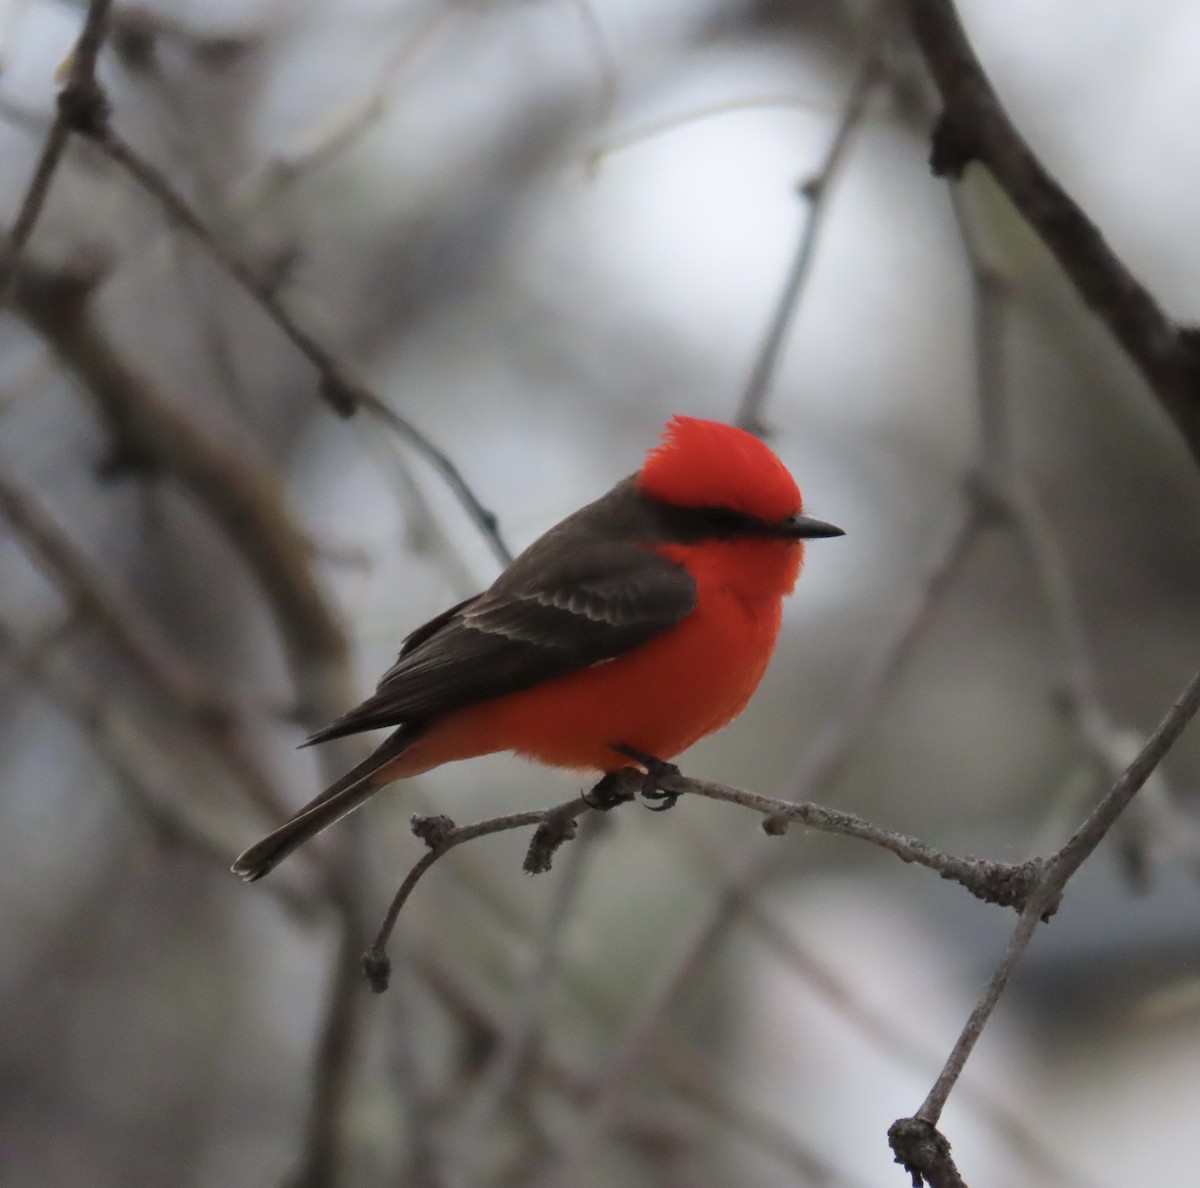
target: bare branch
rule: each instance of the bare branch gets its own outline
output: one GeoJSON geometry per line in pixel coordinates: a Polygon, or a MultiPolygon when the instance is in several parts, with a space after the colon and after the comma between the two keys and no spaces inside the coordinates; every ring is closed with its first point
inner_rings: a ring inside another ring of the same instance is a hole
{"type": "Polygon", "coordinates": [[[338,1183],[343,1147],[342,1124],[349,1104],[362,1021],[364,992],[359,971],[359,958],[365,938],[360,924],[361,912],[353,880],[340,868],[335,874],[331,890],[340,925],[324,1012],[318,1031],[311,1078],[312,1092],[307,1111],[302,1152],[295,1172],[288,1182],[290,1188],[325,1188],[338,1183]]]}
{"type": "Polygon", "coordinates": [[[596,66],[598,83],[597,119],[601,124],[608,119],[616,104],[618,96],[618,75],[614,59],[598,15],[590,0],[568,0],[577,13],[583,33],[588,43],[596,66]]]}
{"type": "Polygon", "coordinates": [[[144,623],[126,614],[116,593],[107,586],[89,562],[34,496],[0,472],[0,515],[39,566],[81,617],[96,623],[109,638],[122,656],[144,675],[157,692],[176,702],[186,713],[225,722],[232,716],[233,708],[215,694],[183,658],[170,652],[166,644],[148,631],[144,623]]]}
{"type": "MultiPolygon", "coordinates": [[[[1029,477],[1020,464],[1012,430],[1013,410],[1006,363],[1006,317],[1013,294],[1001,265],[994,260],[972,222],[963,193],[951,191],[952,204],[972,280],[975,377],[981,431],[980,498],[994,505],[1000,525],[1012,533],[1032,571],[1062,655],[1062,701],[1101,779],[1114,780],[1128,761],[1126,731],[1119,728],[1104,703],[1097,667],[1088,644],[1083,615],[1062,542],[1029,477]]],[[[1071,821],[1084,806],[1079,799],[1094,788],[1094,781],[1068,780],[1051,800],[1040,833],[1056,839],[1054,828],[1071,821]]]]}
{"type": "MultiPolygon", "coordinates": [[[[652,1055],[669,1019],[685,992],[702,971],[740,906],[736,897],[725,897],[684,950],[682,958],[675,961],[625,1034],[621,1044],[591,1096],[582,1126],[549,1172],[538,1180],[538,1188],[570,1188],[580,1182],[604,1133],[613,1122],[640,1069],[652,1055]]],[[[846,1182],[839,1171],[814,1154],[807,1171],[816,1185],[840,1185],[846,1182]]],[[[640,774],[632,775],[633,787],[640,786],[640,774]]],[[[679,791],[667,788],[664,779],[663,791],[679,791]]],[[[694,783],[680,778],[680,783],[694,783]]]]}
{"type": "Polygon", "coordinates": [[[1050,250],[1088,307],[1102,320],[1138,368],[1196,457],[1200,459],[1200,356],[1195,333],[1174,323],[1113,251],[1098,228],[1041,163],[1009,119],[968,40],[952,0],[907,0],[912,27],[945,106],[933,134],[931,165],[936,175],[958,178],[971,161],[979,161],[1050,250]]]}
{"type": "MultiPolygon", "coordinates": [[[[651,1050],[666,1045],[665,1066],[675,1074],[692,1065],[673,1055],[665,1028],[670,1012],[663,1007],[701,970],[746,907],[755,904],[754,890],[776,865],[756,851],[727,885],[708,922],[682,954],[627,1035],[596,1093],[600,1108],[593,1106],[583,1127],[549,1175],[566,1184],[600,1140],[606,1125],[614,1119],[617,1100],[651,1050]]],[[[809,793],[835,779],[869,729],[968,554],[985,519],[981,503],[974,502],[940,547],[916,602],[845,713],[835,717],[806,758],[796,781],[797,787],[809,793]]],[[[813,1152],[804,1149],[807,1177],[825,1183],[842,1183],[837,1171],[813,1152]]],[[[773,810],[794,807],[788,802],[770,801],[769,831],[779,831],[781,823],[773,810]]],[[[721,788],[718,798],[737,797],[738,790],[721,788]]],[[[630,773],[629,791],[636,791],[640,778],[630,773]]],[[[690,790],[698,791],[697,782],[690,782],[690,790]]]]}
{"type": "Polygon", "coordinates": [[[163,700],[174,708],[181,719],[204,739],[229,767],[253,803],[269,817],[284,815],[284,803],[263,769],[235,731],[235,708],[216,694],[184,658],[176,654],[138,619],[127,612],[116,595],[35,498],[0,473],[0,515],[74,608],[77,617],[97,626],[115,649],[163,700]]]}
{"type": "MultiPolygon", "coordinates": [[[[1017,462],[1011,437],[1003,342],[1003,316],[1009,293],[1002,272],[989,261],[968,220],[960,194],[953,194],[954,208],[973,279],[976,378],[982,434],[981,497],[994,502],[1026,551],[1062,649],[1068,702],[1075,723],[1091,752],[1111,771],[1118,732],[1104,705],[1067,564],[1052,525],[1017,462]]],[[[1004,955],[921,1110],[912,1118],[898,1120],[888,1133],[894,1152],[916,1182],[954,1186],[962,1183],[945,1138],[935,1129],[945,1103],[1039,922],[1053,912],[1068,879],[1107,832],[1170,745],[1170,739],[1145,770],[1132,763],[1090,819],[1045,866],[1039,885],[1031,892],[1004,955]]],[[[997,171],[996,160],[1027,170],[1026,183],[1057,188],[1007,121],[967,45],[952,5],[926,4],[913,3],[914,22],[928,59],[931,55],[929,13],[936,7],[946,12],[970,60],[958,66],[977,72],[969,102],[953,90],[933,59],[929,60],[947,105],[935,137],[934,166],[957,176],[975,155],[986,163],[1021,211],[1045,235],[1032,212],[1020,203],[1021,186],[1014,192],[997,171]],[[963,130],[962,105],[982,120],[999,142],[963,130]],[[938,159],[939,149],[964,154],[956,165],[938,159]],[[998,158],[982,151],[990,143],[998,158]],[[961,133],[970,139],[953,141],[961,133]]],[[[1074,233],[1092,253],[1110,250],[1078,211],[1074,233]]],[[[1086,298],[1087,291],[1053,243],[1049,244],[1086,298]]],[[[1059,190],[1055,201],[1074,204],[1059,190]]],[[[1122,268],[1114,256],[1108,263],[1122,268]]]]}
{"type": "Polygon", "coordinates": [[[481,503],[450,456],[435,446],[407,420],[376,395],[363,389],[357,389],[358,404],[378,420],[392,429],[429,462],[434,466],[487,541],[496,559],[505,566],[512,561],[513,555],[503,539],[496,515],[481,503]]]}
{"type": "MultiPolygon", "coordinates": [[[[114,469],[142,469],[165,476],[178,485],[214,521],[255,578],[275,620],[291,670],[301,717],[312,729],[327,722],[355,701],[342,629],[316,578],[306,537],[294,523],[278,480],[233,442],[217,439],[201,427],[117,349],[94,315],[89,297],[98,278],[96,271],[54,272],[22,260],[13,271],[12,302],[17,313],[48,341],[59,358],[85,385],[108,427],[114,446],[114,469]]],[[[357,951],[362,942],[360,874],[348,832],[337,860],[326,865],[327,888],[342,930],[332,989],[320,1032],[306,1145],[297,1183],[316,1185],[341,1158],[341,1124],[349,1091],[361,1013],[357,969],[344,958],[347,951],[357,951]]],[[[332,748],[325,761],[333,762],[337,748],[332,748]]]]}
{"type": "Polygon", "coordinates": [[[1031,890],[1004,953],[926,1099],[913,1119],[900,1119],[888,1133],[898,1160],[905,1163],[917,1183],[923,1174],[932,1184],[955,1183],[950,1179],[933,1179],[934,1174],[945,1175],[945,1161],[949,1159],[949,1144],[937,1134],[946,1149],[931,1140],[914,1146],[904,1145],[916,1124],[934,1132],[947,1100],[1038,925],[1055,910],[1068,881],[1100,843],[1143,784],[1150,777],[1200,707],[1200,672],[1197,673],[1134,759],[1093,812],[1044,867],[1042,876],[1031,890]],[[929,1154],[932,1161],[928,1166],[907,1162],[916,1151],[929,1154]]]}
{"type": "Polygon", "coordinates": [[[961,240],[971,274],[973,297],[973,330],[977,400],[981,429],[980,498],[994,502],[1005,527],[1011,528],[1028,557],[1062,651],[1066,689],[1080,720],[1105,718],[1098,676],[1086,639],[1081,610],[1059,539],[1018,459],[1014,445],[1005,352],[1005,316],[1011,296],[1008,281],[999,265],[993,263],[972,224],[961,192],[952,191],[951,198],[961,240]]]}
{"type": "MultiPolygon", "coordinates": [[[[856,838],[888,851],[905,862],[921,865],[940,874],[942,878],[957,882],[983,901],[1021,909],[1042,872],[1037,861],[1014,865],[949,855],[914,838],[875,826],[854,814],[808,802],[796,803],[711,782],[680,776],[664,776],[658,782],[662,791],[674,794],[689,794],[739,805],[763,815],[763,829],[771,836],[782,834],[790,823],[795,822],[819,832],[856,838]]],[[[627,786],[632,789],[640,776],[634,772],[628,777],[627,786]]]]}
{"type": "Polygon", "coordinates": [[[921,1188],[921,1184],[928,1184],[930,1188],[968,1188],[953,1160],[949,1142],[933,1125],[917,1117],[897,1120],[889,1129],[888,1136],[895,1158],[910,1173],[913,1188],[921,1188]]]}
{"type": "Polygon", "coordinates": [[[24,250],[36,226],[71,133],[101,125],[107,120],[108,104],[95,78],[97,60],[106,33],[112,0],[89,0],[82,30],[70,57],[67,81],[59,96],[56,116],[47,136],[0,261],[0,287],[9,284],[9,271],[24,250]]]}
{"type": "MultiPolygon", "coordinates": [[[[94,270],[54,271],[24,261],[15,272],[14,309],[50,344],[61,361],[77,375],[95,401],[113,439],[113,468],[146,468],[176,481],[219,525],[257,579],[276,616],[295,671],[304,675],[323,663],[343,663],[346,642],[313,572],[307,540],[294,524],[277,481],[234,444],[211,436],[121,354],[92,313],[90,298],[97,276],[94,270]]],[[[352,699],[348,684],[314,713],[319,724],[338,713],[352,699]]]]}
{"type": "Polygon", "coordinates": [[[487,1067],[483,1070],[464,1108],[450,1151],[458,1153],[459,1178],[465,1183],[478,1182],[480,1172],[474,1161],[489,1147],[485,1139],[494,1120],[506,1104],[539,1054],[544,1019],[562,956],[566,928],[582,885],[585,859],[598,835],[603,818],[594,813],[585,816],[575,844],[569,848],[539,935],[535,939],[533,956],[521,992],[517,995],[514,1019],[506,1028],[487,1067]]]}
{"type": "MultiPolygon", "coordinates": [[[[660,791],[677,796],[692,795],[736,804],[764,816],[763,828],[771,836],[781,835],[792,821],[817,831],[855,838],[882,848],[904,861],[926,867],[962,885],[983,901],[1021,909],[1042,872],[1038,861],[1015,865],[948,855],[916,839],[874,825],[853,814],[808,802],[796,803],[681,775],[662,775],[656,780],[660,791]]],[[[378,993],[386,989],[390,968],[385,947],[403,906],[424,874],[451,849],[483,836],[532,826],[537,827],[523,866],[528,873],[544,873],[562,842],[573,839],[579,815],[597,806],[592,793],[547,809],[505,815],[462,827],[443,816],[414,818],[413,830],[430,848],[410,870],[394,897],[374,943],[363,958],[367,979],[378,993]]],[[[605,779],[603,793],[614,805],[635,799],[643,789],[645,777],[639,769],[628,767],[605,779]]]]}
{"type": "MultiPolygon", "coordinates": [[[[764,942],[799,976],[816,996],[883,1052],[923,1075],[939,1061],[931,1046],[900,1030],[897,1024],[866,999],[815,954],[809,951],[767,907],[751,896],[741,894],[741,910],[764,942]]],[[[1065,1188],[1088,1183],[1079,1172],[1062,1161],[1000,1095],[978,1081],[960,1084],[957,1099],[1000,1134],[1007,1145],[1018,1153],[1044,1181],[1065,1188]]],[[[738,894],[736,875],[728,885],[728,893],[738,894]]]]}
{"type": "Polygon", "coordinates": [[[351,416],[363,408],[397,433],[438,471],[488,542],[499,561],[506,563],[513,558],[500,533],[496,516],[480,502],[452,459],[408,420],[351,377],[331,353],[311,332],[304,328],[280,298],[275,287],[257,275],[210,230],[201,217],[158,170],[106,125],[95,133],[94,140],[104,153],[159,203],[170,220],[187,230],[220,268],[242,287],[317,371],[322,396],[339,416],[351,416]]]}
{"type": "Polygon", "coordinates": [[[435,41],[436,37],[444,32],[451,19],[462,12],[450,7],[434,6],[420,19],[416,29],[408,34],[385,58],[365,94],[356,97],[305,135],[304,141],[286,152],[278,155],[268,164],[252,201],[256,207],[272,202],[299,179],[319,169],[355,144],[387,114],[390,95],[398,75],[435,41]]]}
{"type": "MultiPolygon", "coordinates": [[[[118,714],[118,705],[110,692],[78,672],[47,664],[49,648],[21,649],[7,627],[0,622],[0,654],[36,684],[90,738],[97,756],[111,771],[118,790],[161,839],[186,850],[223,871],[228,868],[229,840],[214,831],[185,805],[169,799],[161,791],[178,783],[173,769],[168,776],[170,754],[157,735],[142,730],[139,722],[131,714],[118,714]]],[[[316,902],[282,881],[271,889],[285,909],[297,919],[312,920],[317,908],[316,902]]],[[[62,633],[58,630],[46,642],[51,645],[62,633]]]]}
{"type": "MultiPolygon", "coordinates": [[[[797,795],[815,796],[836,780],[878,718],[906,666],[984,528],[994,520],[995,504],[976,483],[967,487],[968,507],[957,524],[938,546],[918,596],[846,708],[834,717],[802,762],[793,784],[797,795]]],[[[727,910],[731,903],[744,920],[777,949],[786,942],[756,892],[777,867],[777,863],[760,855],[727,878],[716,910],[730,925],[736,917],[727,910]]],[[[1065,1169],[1000,1103],[975,1091],[970,1100],[1043,1171],[1049,1168],[1060,1183],[1079,1183],[1078,1175],[1065,1169]]],[[[850,1007],[848,1020],[885,1049],[898,1052],[925,1069],[935,1058],[889,1036],[885,1027],[861,1008],[850,1007]]],[[[816,994],[846,1010],[845,994],[830,995],[830,974],[816,969],[811,961],[792,962],[816,994]]],[[[795,945],[789,945],[785,952],[795,959],[795,945]]]]}
{"type": "Polygon", "coordinates": [[[512,814],[489,819],[466,826],[456,826],[447,816],[413,817],[413,830],[430,848],[411,869],[396,893],[373,943],[363,958],[363,970],[373,990],[378,994],[386,990],[390,973],[390,962],[386,954],[386,946],[401,911],[420,879],[440,858],[459,845],[492,834],[535,826],[535,833],[525,860],[525,870],[529,873],[543,873],[549,869],[555,851],[574,836],[577,818],[594,807],[587,797],[580,796],[552,808],[512,814]]]}
{"type": "MultiPolygon", "coordinates": [[[[726,1083],[726,1077],[700,1052],[665,1035],[662,1039],[664,1074],[695,1112],[726,1127],[731,1135],[774,1157],[804,1182],[817,1181],[830,1170],[827,1161],[782,1126],[741,1103],[726,1083]]],[[[504,1034],[505,1011],[479,988],[469,986],[432,945],[415,946],[412,954],[415,971],[468,1031],[479,1036],[483,1044],[499,1044],[504,1034]]],[[[541,1083],[584,1110],[595,1093],[594,1083],[548,1051],[533,1052],[531,1071],[541,1083]]],[[[627,1137],[625,1128],[633,1126],[643,1102],[636,1098],[626,1102],[613,1128],[618,1139],[627,1137]]],[[[860,1188],[855,1182],[837,1176],[826,1182],[842,1188],[860,1188]]]]}
{"type": "Polygon", "coordinates": [[[586,167],[589,173],[596,174],[610,156],[697,122],[740,112],[775,108],[836,114],[832,106],[797,96],[784,94],[765,94],[760,96],[749,96],[717,102],[686,110],[677,114],[651,121],[641,126],[609,137],[592,150],[586,158],[586,167]]]}
{"type": "Polygon", "coordinates": [[[805,207],[803,221],[793,258],[774,312],[757,355],[734,419],[736,425],[760,436],[768,431],[761,414],[781,358],[786,337],[794,319],[809,276],[834,180],[847,155],[854,133],[861,121],[870,95],[880,78],[881,46],[890,5],[887,0],[878,0],[866,37],[861,61],[824,157],[816,171],[796,188],[805,207]]]}

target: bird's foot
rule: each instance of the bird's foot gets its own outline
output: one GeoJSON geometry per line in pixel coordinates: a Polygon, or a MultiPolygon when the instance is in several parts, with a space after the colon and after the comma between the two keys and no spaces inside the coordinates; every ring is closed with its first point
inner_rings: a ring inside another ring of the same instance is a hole
{"type": "Polygon", "coordinates": [[[599,811],[607,811],[632,799],[633,795],[623,789],[620,772],[609,772],[602,777],[591,789],[582,793],[582,799],[591,809],[599,811]]]}
{"type": "Polygon", "coordinates": [[[640,793],[644,801],[659,802],[654,804],[647,803],[646,807],[652,811],[661,812],[673,808],[679,799],[679,794],[662,791],[658,786],[659,780],[664,777],[677,776],[681,774],[677,765],[623,744],[613,746],[613,750],[631,759],[645,770],[640,793]]]}

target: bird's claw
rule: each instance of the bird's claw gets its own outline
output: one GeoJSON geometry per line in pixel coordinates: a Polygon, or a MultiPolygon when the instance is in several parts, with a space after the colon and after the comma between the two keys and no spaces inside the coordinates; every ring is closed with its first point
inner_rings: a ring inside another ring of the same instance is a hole
{"type": "Polygon", "coordinates": [[[631,796],[620,789],[618,772],[610,772],[605,775],[589,790],[582,793],[582,799],[592,809],[598,811],[607,811],[632,798],[631,796]]]}
{"type": "Polygon", "coordinates": [[[648,803],[644,806],[650,811],[661,812],[666,811],[674,807],[679,798],[679,794],[662,791],[654,787],[649,788],[642,786],[641,795],[644,801],[658,801],[662,803],[652,804],[648,803]]]}
{"type": "Polygon", "coordinates": [[[657,804],[646,803],[646,807],[652,811],[662,812],[673,808],[679,799],[679,793],[662,791],[658,786],[660,779],[667,777],[676,777],[681,774],[678,766],[632,747],[624,745],[615,745],[613,750],[633,760],[643,768],[644,772],[640,794],[644,801],[657,801],[662,802],[657,804]]]}

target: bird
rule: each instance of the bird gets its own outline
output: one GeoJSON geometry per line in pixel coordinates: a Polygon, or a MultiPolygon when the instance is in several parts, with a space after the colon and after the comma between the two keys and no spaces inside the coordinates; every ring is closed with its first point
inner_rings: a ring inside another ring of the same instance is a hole
{"type": "MultiPolygon", "coordinates": [[[[679,771],[669,760],[734,719],[744,709],[765,673],[779,634],[783,599],[792,592],[802,565],[805,540],[843,535],[842,528],[806,515],[797,482],[769,446],[748,431],[720,422],[678,415],[672,417],[636,472],[547,531],[513,560],[488,589],[445,610],[409,634],[371,697],[308,738],[304,746],[380,728],[393,730],[375,750],[277,829],[238,856],[231,870],[248,882],[259,879],[300,846],[386,786],[449,762],[497,752],[511,752],[544,765],[611,778],[630,766],[644,773],[643,796],[652,799],[654,778],[679,771]]],[[[666,808],[677,798],[658,792],[666,808]]]]}

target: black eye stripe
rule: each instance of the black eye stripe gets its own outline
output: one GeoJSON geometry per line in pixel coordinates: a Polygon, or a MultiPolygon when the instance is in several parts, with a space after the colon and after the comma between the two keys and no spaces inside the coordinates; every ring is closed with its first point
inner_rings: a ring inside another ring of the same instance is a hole
{"type": "Polygon", "coordinates": [[[663,539],[679,543],[689,543],[705,539],[731,539],[751,537],[779,537],[779,526],[728,508],[681,508],[659,503],[654,508],[663,539]]]}

